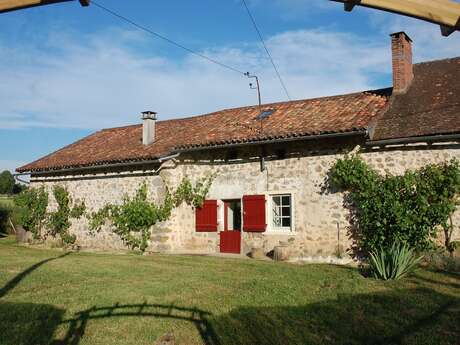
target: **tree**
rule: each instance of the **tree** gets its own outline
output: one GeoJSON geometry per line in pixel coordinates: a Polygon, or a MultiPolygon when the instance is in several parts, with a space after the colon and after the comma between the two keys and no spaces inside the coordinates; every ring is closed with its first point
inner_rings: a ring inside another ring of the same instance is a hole
{"type": "Polygon", "coordinates": [[[23,184],[17,183],[15,183],[13,190],[13,194],[19,194],[26,189],[27,189],[27,186],[23,184]]]}
{"type": "Polygon", "coordinates": [[[14,187],[15,183],[15,180],[13,176],[10,171],[4,170],[0,175],[0,194],[12,194],[13,192],[14,187]]]}

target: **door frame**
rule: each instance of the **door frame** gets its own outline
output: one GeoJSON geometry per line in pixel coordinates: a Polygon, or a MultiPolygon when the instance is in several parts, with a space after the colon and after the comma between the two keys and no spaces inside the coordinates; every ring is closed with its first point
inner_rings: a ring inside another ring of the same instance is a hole
{"type": "Polygon", "coordinates": [[[235,198],[231,199],[224,199],[222,200],[223,210],[223,214],[224,218],[223,227],[221,231],[238,231],[242,232],[243,224],[243,211],[242,207],[243,207],[242,199],[240,198],[235,198]],[[238,230],[228,230],[228,207],[230,203],[236,201],[240,202],[240,211],[241,209],[240,216],[240,229],[238,230]]]}
{"type": "MultiPolygon", "coordinates": [[[[239,252],[233,254],[241,254],[242,246],[242,242],[243,238],[242,233],[242,200],[241,198],[234,198],[232,199],[224,199],[222,200],[224,217],[223,227],[219,234],[227,232],[228,233],[230,232],[239,233],[239,252]],[[228,230],[228,211],[230,203],[234,201],[238,201],[240,204],[241,211],[240,218],[240,227],[241,229],[237,230],[228,230]]],[[[222,235],[220,235],[220,239],[221,243],[220,247],[220,251],[222,254],[222,235]]]]}

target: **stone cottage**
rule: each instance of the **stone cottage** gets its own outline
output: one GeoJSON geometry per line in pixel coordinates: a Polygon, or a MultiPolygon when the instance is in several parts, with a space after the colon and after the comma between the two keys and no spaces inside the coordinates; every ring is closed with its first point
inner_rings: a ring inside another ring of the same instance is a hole
{"type": "MultiPolygon", "coordinates": [[[[74,199],[85,200],[88,209],[96,211],[107,202],[118,202],[125,194],[132,195],[145,180],[152,200],[160,200],[167,186],[174,188],[185,175],[193,181],[210,173],[217,174],[205,203],[200,210],[184,205],[175,209],[170,220],[154,228],[148,250],[173,253],[246,253],[253,247],[261,247],[267,252],[280,244],[289,246],[296,258],[328,257],[346,250],[351,243],[347,235],[348,210],[343,207],[343,195],[323,193],[325,176],[333,163],[346,152],[359,149],[364,159],[379,171],[397,174],[432,163],[445,162],[454,157],[460,159],[460,57],[412,65],[412,42],[404,32],[392,34],[393,72],[393,87],[384,89],[336,96],[236,108],[188,118],[158,121],[155,112],[142,112],[142,124],[102,130],[16,170],[31,173],[31,186],[45,185],[49,190],[55,184],[65,185],[74,199]]],[[[83,218],[72,223],[71,232],[77,235],[77,242],[81,247],[102,248],[124,248],[123,242],[108,227],[94,236],[89,235],[87,220],[83,218]]],[[[459,236],[460,215],[456,213],[454,221],[459,236]]]]}

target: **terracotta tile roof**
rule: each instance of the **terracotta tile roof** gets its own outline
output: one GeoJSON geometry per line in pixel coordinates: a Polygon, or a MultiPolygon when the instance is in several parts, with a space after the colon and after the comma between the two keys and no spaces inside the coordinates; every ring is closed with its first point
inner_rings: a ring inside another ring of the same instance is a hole
{"type": "Polygon", "coordinates": [[[258,105],[220,111],[205,115],[165,121],[156,121],[156,141],[147,147],[142,144],[142,125],[136,125],[102,130],[95,133],[36,161],[18,168],[18,172],[38,171],[98,165],[112,163],[155,159],[169,154],[179,149],[234,143],[238,143],[333,133],[365,131],[370,121],[387,106],[390,89],[363,92],[337,96],[269,104],[263,105],[262,110],[273,110],[273,113],[262,121],[255,119],[261,113],[258,105]]]}
{"type": "Polygon", "coordinates": [[[434,135],[460,133],[460,57],[423,63],[414,65],[414,79],[408,91],[404,94],[393,96],[388,111],[377,120],[372,140],[379,140],[434,135]]]}

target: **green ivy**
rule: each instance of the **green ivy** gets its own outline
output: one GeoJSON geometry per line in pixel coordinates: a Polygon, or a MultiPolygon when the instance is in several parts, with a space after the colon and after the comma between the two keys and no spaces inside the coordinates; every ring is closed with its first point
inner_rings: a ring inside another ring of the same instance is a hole
{"type": "Polygon", "coordinates": [[[54,237],[59,234],[64,244],[74,244],[77,236],[69,234],[68,229],[70,228],[71,224],[70,218],[78,219],[82,217],[86,208],[85,203],[81,201],[73,202],[66,188],[56,184],[53,188],[53,194],[57,204],[57,209],[53,212],[49,212],[48,217],[47,224],[49,228],[49,234],[54,237]]]}
{"type": "MultiPolygon", "coordinates": [[[[389,175],[381,176],[371,168],[357,155],[353,155],[338,160],[330,172],[331,185],[336,188],[347,191],[352,207],[352,218],[356,231],[354,235],[357,242],[357,249],[365,254],[384,248],[390,248],[395,242],[404,243],[417,250],[425,250],[433,247],[440,226],[446,234],[450,231],[448,221],[458,204],[458,196],[460,192],[460,174],[459,163],[455,160],[440,165],[430,164],[416,171],[407,171],[404,175],[398,176],[389,175]]],[[[450,237],[446,242],[448,248],[450,237]]]]}
{"type": "Polygon", "coordinates": [[[174,193],[172,199],[176,207],[183,202],[189,205],[196,207],[201,207],[205,200],[207,194],[210,188],[215,177],[215,175],[212,175],[205,178],[198,180],[194,187],[191,182],[188,178],[184,178],[174,193]]]}
{"type": "Polygon", "coordinates": [[[19,214],[20,222],[26,231],[30,231],[33,235],[34,239],[40,239],[42,235],[42,228],[46,219],[46,212],[48,204],[48,194],[43,186],[38,188],[28,188],[24,190],[18,195],[15,198],[15,204],[20,208],[19,214]]]}
{"type": "Polygon", "coordinates": [[[90,214],[88,218],[90,231],[100,231],[103,225],[109,220],[113,228],[113,232],[119,236],[126,245],[133,249],[137,248],[144,252],[147,247],[151,234],[151,228],[156,224],[169,219],[173,208],[178,206],[184,202],[191,206],[200,207],[203,203],[214,179],[214,175],[199,180],[194,187],[188,178],[184,178],[174,193],[171,193],[167,188],[165,198],[161,204],[157,204],[148,200],[147,196],[148,192],[147,185],[144,183],[132,198],[125,195],[120,205],[107,204],[99,210],[90,214]]]}

